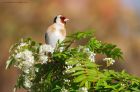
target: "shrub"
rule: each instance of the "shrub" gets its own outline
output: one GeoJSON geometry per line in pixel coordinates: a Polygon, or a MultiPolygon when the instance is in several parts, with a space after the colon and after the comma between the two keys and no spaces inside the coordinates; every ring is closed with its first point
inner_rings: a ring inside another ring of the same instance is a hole
{"type": "Polygon", "coordinates": [[[115,45],[106,43],[99,41],[94,37],[91,36],[93,36],[91,32],[78,32],[74,34],[71,34],[73,35],[67,37],[65,41],[62,42],[57,44],[56,48],[53,48],[49,45],[36,42],[29,38],[25,39],[22,39],[17,43],[12,46],[10,50],[10,55],[8,60],[6,64],[6,69],[11,67],[12,65],[22,71],[21,72],[17,80],[17,82],[14,89],[15,92],[17,88],[23,88],[30,92],[133,92],[131,91],[139,92],[140,90],[140,79],[131,75],[130,75],[124,71],[118,72],[115,71],[108,68],[114,64],[116,60],[121,59],[123,59],[121,50],[115,45]],[[102,65],[97,64],[96,56],[97,54],[101,54],[105,56],[102,60],[105,64],[106,62],[106,67],[102,69],[100,68],[102,65]],[[81,45],[74,47],[70,47],[72,43],[79,40],[83,40],[84,39],[89,39],[89,40],[85,45],[81,45]]]}

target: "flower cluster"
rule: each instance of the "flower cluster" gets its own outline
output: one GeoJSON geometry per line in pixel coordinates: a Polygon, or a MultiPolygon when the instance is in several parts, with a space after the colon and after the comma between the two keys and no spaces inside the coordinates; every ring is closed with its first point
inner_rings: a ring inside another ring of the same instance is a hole
{"type": "Polygon", "coordinates": [[[14,66],[18,68],[25,73],[24,74],[23,76],[24,76],[23,86],[26,88],[30,88],[32,85],[31,79],[35,76],[34,66],[35,62],[34,51],[33,53],[31,49],[29,49],[30,44],[25,42],[22,40],[21,39],[21,43],[18,44],[16,49],[14,50],[14,54],[12,55],[15,61],[15,62],[14,66]]]}
{"type": "Polygon", "coordinates": [[[66,75],[64,74],[68,74],[75,71],[71,71],[69,70],[73,68],[73,66],[71,65],[69,65],[64,68],[66,69],[65,72],[62,74],[66,75]]]}
{"type": "Polygon", "coordinates": [[[116,61],[112,58],[104,58],[103,61],[105,61],[108,67],[109,66],[110,66],[114,64],[115,62],[116,61]]]}
{"type": "Polygon", "coordinates": [[[81,87],[83,88],[79,88],[78,92],[88,92],[88,89],[85,87],[81,87]]]}
{"type": "Polygon", "coordinates": [[[32,81],[35,77],[35,75],[36,77],[35,72],[38,72],[38,68],[34,66],[39,63],[40,64],[48,63],[46,62],[49,60],[49,56],[48,55],[53,53],[54,49],[55,48],[53,48],[49,45],[45,44],[41,45],[37,44],[33,46],[33,44],[30,40],[26,40],[22,39],[21,42],[20,42],[15,45],[16,46],[10,49],[13,50],[12,57],[12,59],[10,57],[9,60],[9,61],[12,60],[13,59],[15,61],[14,64],[14,66],[20,69],[23,73],[22,77],[24,78],[23,81],[23,86],[28,89],[30,89],[33,84],[32,81]]]}
{"type": "Polygon", "coordinates": [[[70,92],[68,90],[63,87],[60,92],[70,92]]]}
{"type": "MultiPolygon", "coordinates": [[[[95,56],[96,54],[94,52],[90,51],[90,49],[86,47],[82,46],[79,46],[78,49],[78,51],[76,52],[81,53],[81,52],[84,53],[85,58],[89,60],[89,61],[94,63],[95,61],[95,56]]],[[[77,63],[74,65],[70,65],[72,64],[68,65],[68,62],[65,62],[67,66],[65,66],[65,71],[63,73],[64,75],[67,74],[75,72],[74,70],[70,70],[75,66],[82,66],[82,64],[78,62],[80,62],[80,60],[76,60],[75,62],[77,63]]],[[[71,59],[71,58],[70,57],[70,59],[71,59]]]]}
{"type": "Polygon", "coordinates": [[[18,45],[16,51],[15,49],[15,54],[13,55],[15,60],[16,60],[16,62],[15,66],[24,71],[27,72],[28,70],[29,69],[34,66],[35,62],[36,64],[38,60],[36,59],[35,61],[35,57],[34,53],[35,54],[37,55],[39,59],[39,63],[43,64],[46,63],[47,63],[49,56],[48,58],[49,53],[52,54],[54,50],[54,48],[53,48],[49,45],[44,44],[39,46],[39,52],[37,53],[29,49],[30,48],[26,47],[30,45],[26,43],[20,43],[20,45],[18,45]]]}
{"type": "MultiPolygon", "coordinates": [[[[88,89],[86,87],[82,87],[80,88],[75,92],[88,92],[88,89]]],[[[71,92],[63,87],[61,90],[61,92],[71,92]]]]}
{"type": "Polygon", "coordinates": [[[90,49],[86,47],[82,46],[79,46],[78,48],[78,52],[82,52],[86,53],[86,54],[88,58],[91,62],[95,62],[95,58],[96,54],[92,51],[90,51],[90,49]]]}
{"type": "Polygon", "coordinates": [[[17,61],[15,65],[17,67],[21,69],[24,69],[22,70],[26,73],[29,73],[29,69],[33,66],[35,62],[34,57],[32,51],[28,50],[24,50],[24,51],[17,53],[16,52],[15,59],[17,61]]]}
{"type": "Polygon", "coordinates": [[[39,51],[39,61],[40,61],[44,64],[45,62],[46,64],[49,59],[48,55],[49,55],[50,52],[52,54],[54,52],[54,48],[52,48],[52,46],[44,44],[40,46],[39,51]]]}

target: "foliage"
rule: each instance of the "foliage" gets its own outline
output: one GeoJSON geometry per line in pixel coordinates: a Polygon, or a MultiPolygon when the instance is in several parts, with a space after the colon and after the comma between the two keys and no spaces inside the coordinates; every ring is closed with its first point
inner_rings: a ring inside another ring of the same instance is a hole
{"type": "Polygon", "coordinates": [[[30,92],[125,92],[140,91],[140,79],[132,76],[133,75],[130,75],[124,71],[120,72],[115,72],[114,70],[110,70],[105,68],[104,69],[100,69],[100,65],[97,64],[97,60],[95,58],[96,54],[102,54],[106,56],[102,61],[107,63],[107,67],[109,67],[115,63],[115,59],[122,59],[122,53],[120,49],[115,45],[106,43],[99,41],[94,37],[92,37],[92,33],[90,32],[79,32],[67,37],[67,39],[61,43],[58,43],[57,47],[53,48],[49,45],[38,43],[28,38],[29,39],[21,39],[19,42],[12,46],[10,50],[10,56],[8,60],[6,65],[6,69],[9,68],[14,65],[16,67],[21,70],[21,73],[16,83],[14,91],[18,88],[23,88],[30,92]],[[84,38],[88,38],[89,40],[86,45],[82,46],[80,45],[74,48],[70,47],[72,43],[76,41],[86,39],[84,38]]]}

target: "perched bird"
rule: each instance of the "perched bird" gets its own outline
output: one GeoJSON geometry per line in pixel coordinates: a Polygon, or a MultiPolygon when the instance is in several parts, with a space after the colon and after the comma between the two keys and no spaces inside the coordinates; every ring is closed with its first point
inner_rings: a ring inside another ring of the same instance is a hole
{"type": "Polygon", "coordinates": [[[65,27],[66,23],[69,19],[61,15],[59,15],[54,18],[54,23],[48,27],[48,28],[45,34],[45,40],[46,44],[48,44],[55,48],[58,41],[58,39],[60,43],[61,42],[65,39],[66,35],[66,28],[65,27]]]}

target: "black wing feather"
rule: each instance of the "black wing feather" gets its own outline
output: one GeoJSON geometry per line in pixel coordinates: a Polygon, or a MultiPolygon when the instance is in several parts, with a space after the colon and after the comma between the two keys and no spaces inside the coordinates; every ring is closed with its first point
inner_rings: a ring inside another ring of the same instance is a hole
{"type": "Polygon", "coordinates": [[[47,45],[48,41],[48,35],[49,34],[45,33],[45,42],[47,45]]]}

